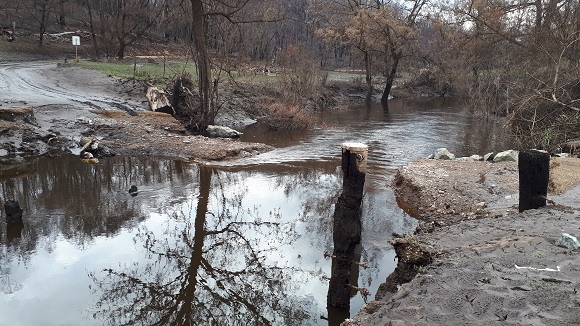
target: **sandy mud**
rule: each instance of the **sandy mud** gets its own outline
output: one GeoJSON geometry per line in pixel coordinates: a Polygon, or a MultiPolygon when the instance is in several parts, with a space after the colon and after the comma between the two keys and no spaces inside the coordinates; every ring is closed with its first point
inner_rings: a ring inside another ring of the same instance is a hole
{"type": "Polygon", "coordinates": [[[580,325],[580,252],[557,246],[556,241],[563,233],[580,236],[580,212],[579,159],[559,159],[552,162],[551,191],[549,197],[554,203],[544,208],[517,213],[517,164],[453,161],[419,160],[401,169],[392,184],[396,194],[407,209],[423,222],[417,233],[391,240],[399,258],[397,268],[381,287],[375,301],[370,302],[351,320],[347,320],[344,325],[580,325]]]}

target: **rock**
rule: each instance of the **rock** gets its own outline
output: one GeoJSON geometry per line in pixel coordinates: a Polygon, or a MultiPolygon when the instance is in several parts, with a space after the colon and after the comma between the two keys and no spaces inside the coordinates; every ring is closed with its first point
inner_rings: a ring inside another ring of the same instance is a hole
{"type": "Polygon", "coordinates": [[[109,148],[100,144],[98,139],[94,137],[82,137],[79,143],[81,147],[81,153],[88,152],[92,154],[96,158],[110,157],[116,155],[109,148]]]}
{"type": "Polygon", "coordinates": [[[228,127],[221,126],[209,125],[207,128],[206,133],[207,137],[214,138],[236,138],[243,134],[241,133],[228,127]]]}
{"type": "Polygon", "coordinates": [[[138,194],[138,188],[134,185],[132,185],[128,191],[131,196],[137,196],[138,194]]]}
{"type": "Polygon", "coordinates": [[[577,238],[566,233],[562,233],[559,239],[555,243],[557,246],[567,248],[572,250],[576,250],[580,247],[580,243],[577,239],[577,238]]]}
{"type": "Polygon", "coordinates": [[[23,211],[18,202],[14,200],[7,200],[4,204],[5,211],[6,215],[6,223],[10,225],[11,224],[17,223],[22,221],[22,215],[23,211]]]}
{"type": "Polygon", "coordinates": [[[565,158],[570,157],[570,154],[568,153],[558,153],[560,154],[556,154],[553,156],[565,158]]]}
{"type": "Polygon", "coordinates": [[[451,160],[455,159],[455,155],[450,152],[445,148],[439,148],[434,152],[433,157],[435,159],[447,160],[451,160]]]}
{"type": "Polygon", "coordinates": [[[475,205],[476,209],[476,210],[480,210],[485,208],[487,206],[485,202],[480,202],[475,205]]]}
{"type": "Polygon", "coordinates": [[[493,157],[493,161],[494,163],[501,162],[511,162],[509,161],[517,162],[518,158],[518,152],[514,150],[506,150],[508,151],[501,152],[495,155],[494,159],[493,157]]]}
{"type": "Polygon", "coordinates": [[[482,161],[483,159],[483,157],[479,155],[474,154],[476,155],[471,155],[469,158],[475,161],[482,161]]]}
{"type": "Polygon", "coordinates": [[[492,152],[485,154],[483,158],[483,161],[492,161],[496,155],[492,152]]]}

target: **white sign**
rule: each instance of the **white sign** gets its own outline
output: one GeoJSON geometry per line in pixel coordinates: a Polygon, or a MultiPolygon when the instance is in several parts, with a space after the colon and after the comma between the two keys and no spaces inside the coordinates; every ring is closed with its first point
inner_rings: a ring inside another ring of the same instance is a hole
{"type": "Polygon", "coordinates": [[[79,46],[80,44],[80,36],[72,36],[72,44],[75,46],[79,46]]]}

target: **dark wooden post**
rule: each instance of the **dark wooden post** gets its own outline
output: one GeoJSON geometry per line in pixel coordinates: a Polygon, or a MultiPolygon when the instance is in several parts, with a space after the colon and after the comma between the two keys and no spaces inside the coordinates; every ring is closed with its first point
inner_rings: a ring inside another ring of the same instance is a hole
{"type": "Polygon", "coordinates": [[[368,151],[368,146],[358,143],[343,143],[342,149],[343,189],[335,207],[333,226],[334,258],[332,264],[331,276],[327,300],[328,306],[346,309],[350,309],[351,287],[351,266],[355,256],[355,250],[361,239],[361,207],[366,171],[368,151]]]}
{"type": "Polygon", "coordinates": [[[523,212],[524,210],[540,208],[545,206],[549,179],[549,167],[550,155],[545,152],[534,150],[525,150],[519,152],[518,160],[519,178],[519,211],[523,212]]]}

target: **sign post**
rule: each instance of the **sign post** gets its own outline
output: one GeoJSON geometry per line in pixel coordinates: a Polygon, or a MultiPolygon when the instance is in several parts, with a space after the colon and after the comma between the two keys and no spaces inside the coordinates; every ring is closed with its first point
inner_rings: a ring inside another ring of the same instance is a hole
{"type": "Polygon", "coordinates": [[[80,44],[80,36],[72,36],[72,43],[75,47],[75,54],[76,62],[78,62],[78,47],[80,44]]]}

